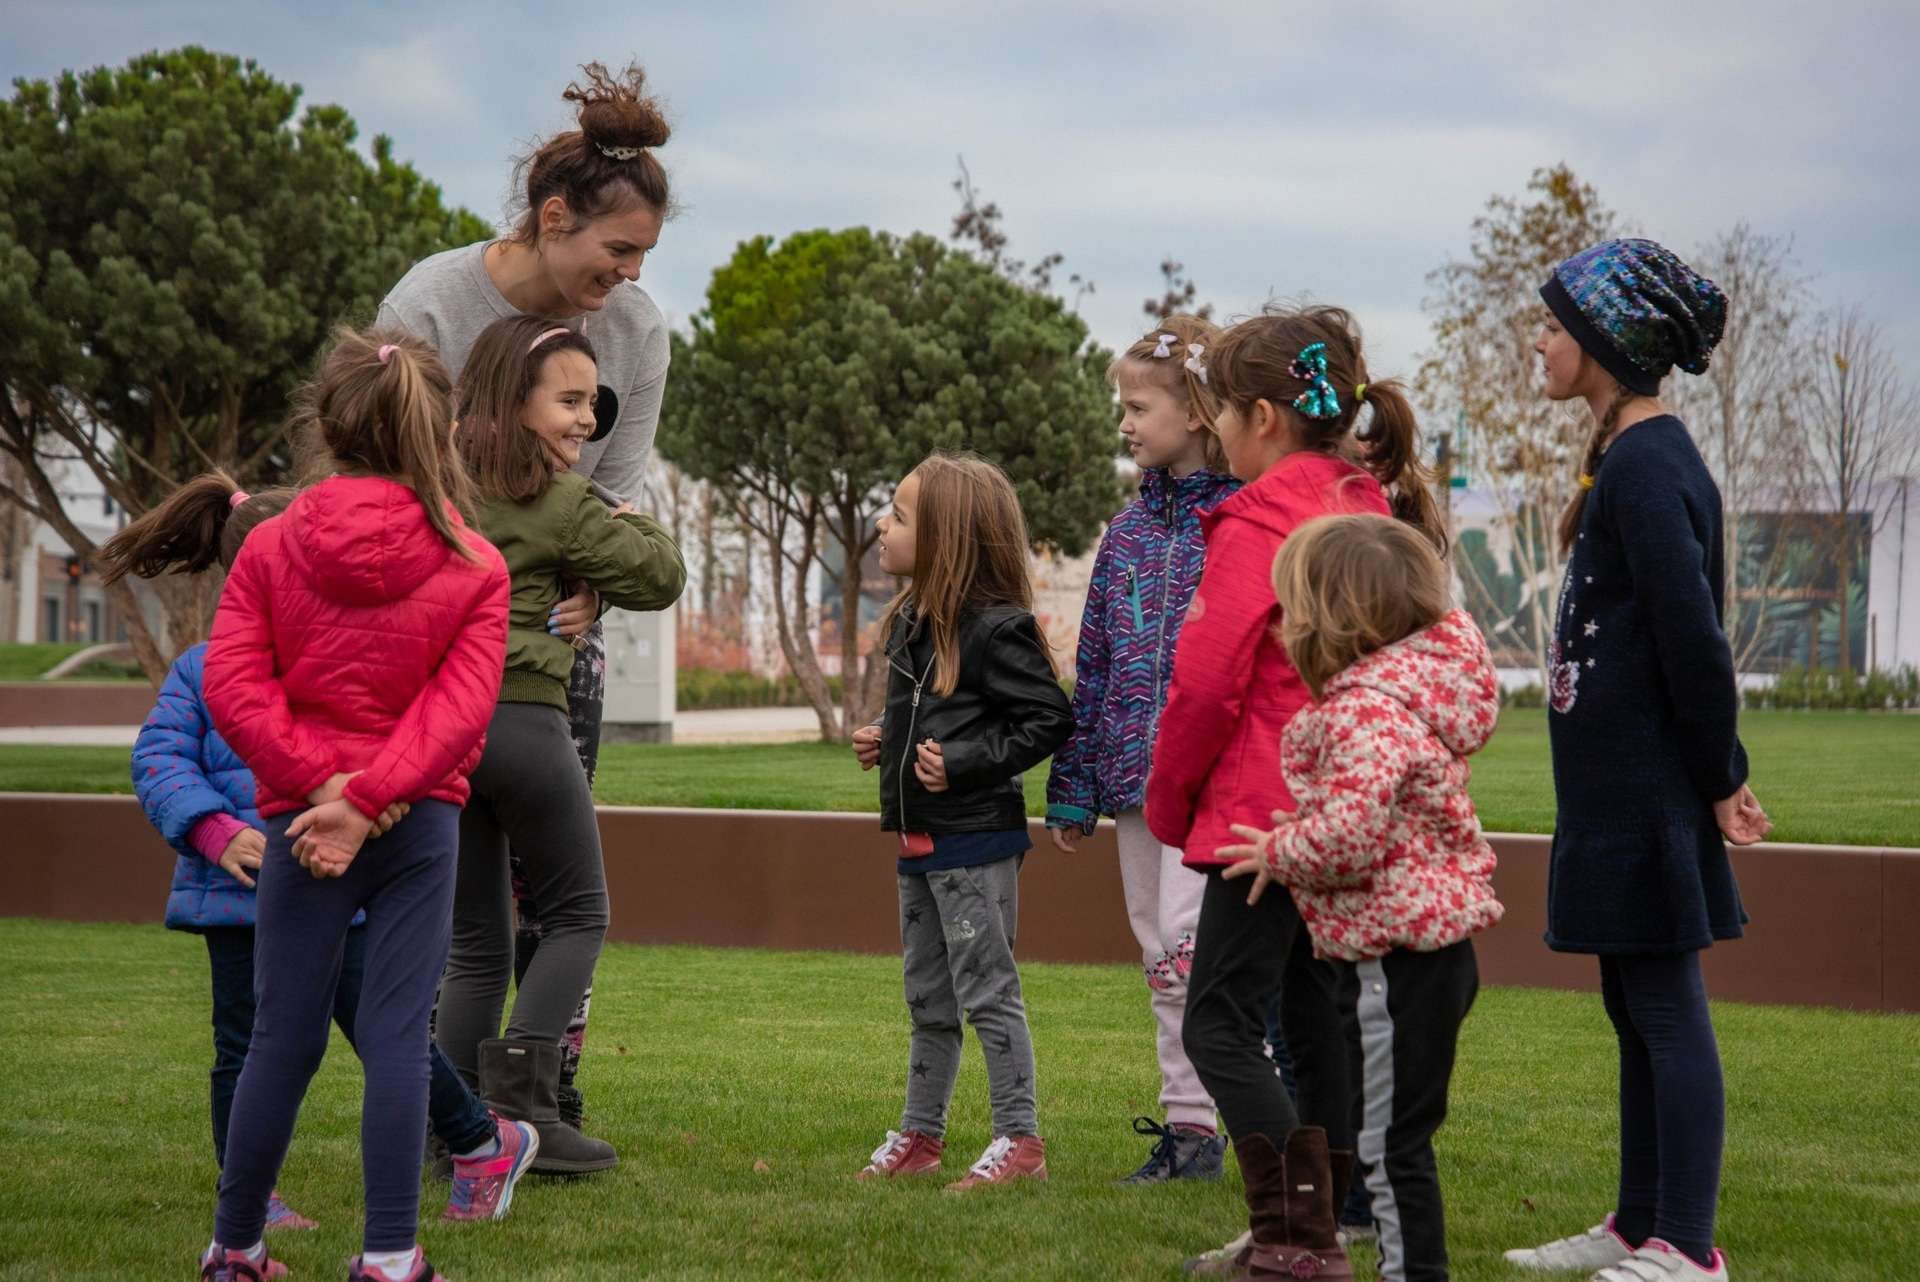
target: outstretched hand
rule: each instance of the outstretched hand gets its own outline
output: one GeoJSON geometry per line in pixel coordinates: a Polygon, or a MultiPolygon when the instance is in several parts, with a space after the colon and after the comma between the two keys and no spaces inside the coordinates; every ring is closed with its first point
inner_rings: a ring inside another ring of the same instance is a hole
{"type": "MultiPolygon", "coordinates": [[[[1279,829],[1263,830],[1246,825],[1234,824],[1231,830],[1246,843],[1220,847],[1216,851],[1216,856],[1238,860],[1222,872],[1223,879],[1236,879],[1251,874],[1254,878],[1247,900],[1248,905],[1256,904],[1275,879],[1267,858],[1279,829]]],[[[1276,821],[1292,817],[1282,810],[1274,813],[1276,821]]]]}
{"type": "Polygon", "coordinates": [[[1744,785],[1734,795],[1713,804],[1716,821],[1728,843],[1738,846],[1752,845],[1761,841],[1771,832],[1773,825],[1749,786],[1744,785]]]}
{"type": "Polygon", "coordinates": [[[307,810],[294,819],[288,829],[288,835],[294,838],[293,853],[298,861],[316,877],[339,876],[344,873],[372,831],[375,823],[345,799],[337,799],[307,810]]]}

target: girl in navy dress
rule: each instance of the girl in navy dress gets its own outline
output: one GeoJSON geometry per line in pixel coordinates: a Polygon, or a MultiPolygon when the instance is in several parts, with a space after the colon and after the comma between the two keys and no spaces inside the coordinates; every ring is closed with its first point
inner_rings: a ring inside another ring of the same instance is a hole
{"type": "Polygon", "coordinates": [[[1685,426],[1658,397],[1661,380],[1673,366],[1702,373],[1725,323],[1726,299],[1719,289],[1651,240],[1619,240],[1596,245],[1559,265],[1540,291],[1550,314],[1537,341],[1550,399],[1585,399],[1595,422],[1559,536],[1568,560],[1550,653],[1550,729],[1558,809],[1549,876],[1547,942],[1554,950],[1598,955],[1604,1000],[1620,1046],[1621,1167],[1615,1210],[1589,1231],[1506,1256],[1525,1269],[1588,1272],[1593,1282],[1723,1282],[1728,1272],[1712,1236],[1724,1131],[1724,1083],[1702,978],[1700,952],[1717,940],[1739,938],[1746,918],[1724,844],[1759,842],[1771,826],[1747,784],[1748,764],[1736,732],[1738,690],[1722,617],[1725,576],[1721,498],[1685,426]]]}

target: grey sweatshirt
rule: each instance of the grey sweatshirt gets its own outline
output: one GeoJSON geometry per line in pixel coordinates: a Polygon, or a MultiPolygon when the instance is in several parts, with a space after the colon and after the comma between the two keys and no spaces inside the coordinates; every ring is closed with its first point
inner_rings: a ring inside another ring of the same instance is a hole
{"type": "MultiPolygon", "coordinates": [[[[636,284],[615,287],[600,310],[554,322],[582,331],[595,347],[600,382],[620,398],[616,423],[606,437],[586,444],[573,470],[624,499],[637,495],[654,440],[669,363],[668,329],[663,315],[649,295],[636,284]]],[[[433,344],[456,380],[480,331],[498,318],[521,315],[492,282],[482,261],[488,241],[440,253],[420,261],[395,285],[379,307],[378,323],[403,329],[433,344]]]]}

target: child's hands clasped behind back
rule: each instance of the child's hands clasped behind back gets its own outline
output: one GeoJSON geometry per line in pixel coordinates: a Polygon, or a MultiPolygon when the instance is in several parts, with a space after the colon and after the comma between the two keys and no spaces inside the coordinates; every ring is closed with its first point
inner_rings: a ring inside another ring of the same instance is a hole
{"type": "Polygon", "coordinates": [[[863,771],[873,769],[878,763],[881,752],[883,729],[879,723],[858,728],[852,735],[852,744],[856,757],[863,771]]]}
{"type": "Polygon", "coordinates": [[[342,798],[315,807],[302,813],[289,825],[288,834],[294,838],[293,853],[298,861],[316,877],[341,876],[374,829],[376,821],[369,818],[350,802],[342,798]]]}

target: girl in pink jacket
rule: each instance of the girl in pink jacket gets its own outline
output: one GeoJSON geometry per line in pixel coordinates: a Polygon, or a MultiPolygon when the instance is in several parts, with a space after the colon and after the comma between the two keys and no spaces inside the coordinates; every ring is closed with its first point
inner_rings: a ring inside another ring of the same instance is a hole
{"type": "Polygon", "coordinates": [[[1239,859],[1223,876],[1254,876],[1250,903],[1277,880],[1293,895],[1318,957],[1331,964],[1311,970],[1330,984],[1359,1080],[1357,1167],[1367,1181],[1379,1234],[1380,1276],[1386,1282],[1437,1282],[1448,1277],[1441,1199],[1432,1139],[1443,1119],[1458,1033],[1477,992],[1477,966],[1470,936],[1498,922],[1502,911],[1490,884],[1495,861],[1468,795],[1468,757],[1492,737],[1499,709],[1496,677],[1482,636],[1466,612],[1449,608],[1448,572],[1430,542],[1407,525],[1385,517],[1359,514],[1321,517],[1298,528],[1273,563],[1274,590],[1283,610],[1280,639],[1315,700],[1290,721],[1281,741],[1281,770],[1298,809],[1274,812],[1277,828],[1234,827],[1249,844],[1221,848],[1220,855],[1239,859]]]}

